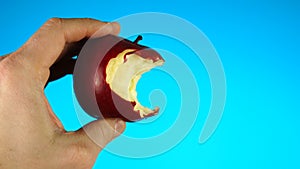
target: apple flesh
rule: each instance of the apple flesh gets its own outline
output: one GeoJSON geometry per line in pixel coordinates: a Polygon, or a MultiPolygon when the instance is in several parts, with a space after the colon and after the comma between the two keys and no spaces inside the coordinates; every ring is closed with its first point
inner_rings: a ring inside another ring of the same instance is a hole
{"type": "Polygon", "coordinates": [[[103,37],[89,40],[78,57],[75,68],[74,75],[74,89],[78,102],[85,111],[92,116],[98,118],[120,118],[127,121],[136,121],[151,116],[156,115],[160,111],[158,107],[154,108],[153,110],[142,105],[137,98],[136,86],[143,73],[150,71],[154,67],[163,65],[164,61],[160,54],[154,50],[142,45],[137,44],[143,38],[140,36],[133,42],[114,35],[107,35],[103,37]],[[80,62],[83,57],[85,61],[80,62]]]}

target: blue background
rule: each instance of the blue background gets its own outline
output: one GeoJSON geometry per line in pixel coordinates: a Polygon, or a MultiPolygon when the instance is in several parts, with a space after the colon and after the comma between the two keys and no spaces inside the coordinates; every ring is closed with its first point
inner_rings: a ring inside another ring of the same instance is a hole
{"type": "MultiPolygon", "coordinates": [[[[300,150],[300,110],[299,106],[300,100],[300,80],[299,76],[300,66],[300,2],[291,0],[249,1],[234,0],[224,1],[213,0],[206,2],[188,0],[182,1],[159,1],[155,0],[149,1],[87,1],[39,1],[35,2],[17,1],[11,1],[1,2],[0,18],[1,24],[0,54],[10,53],[20,47],[49,17],[91,17],[108,21],[134,13],[151,11],[169,13],[187,19],[201,29],[208,37],[217,49],[225,70],[227,83],[227,99],[224,114],[220,124],[213,136],[204,144],[198,144],[198,139],[206,114],[200,114],[193,129],[183,141],[170,151],[155,157],[144,159],[132,159],[117,156],[104,151],[99,156],[94,168],[118,168],[122,167],[129,168],[207,168],[211,169],[224,168],[300,168],[299,156],[300,150]]],[[[80,127],[72,101],[72,79],[70,75],[49,85],[46,90],[46,94],[54,110],[68,130],[74,130],[80,127]]],[[[129,125],[126,132],[133,130],[133,126],[129,125]]]]}

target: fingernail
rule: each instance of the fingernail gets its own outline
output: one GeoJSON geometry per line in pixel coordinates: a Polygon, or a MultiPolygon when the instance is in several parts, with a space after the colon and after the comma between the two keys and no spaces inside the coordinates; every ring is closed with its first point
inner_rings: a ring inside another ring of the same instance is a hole
{"type": "Polygon", "coordinates": [[[115,124],[115,129],[116,135],[118,135],[123,132],[125,124],[125,122],[123,120],[119,119],[118,119],[115,124]]]}

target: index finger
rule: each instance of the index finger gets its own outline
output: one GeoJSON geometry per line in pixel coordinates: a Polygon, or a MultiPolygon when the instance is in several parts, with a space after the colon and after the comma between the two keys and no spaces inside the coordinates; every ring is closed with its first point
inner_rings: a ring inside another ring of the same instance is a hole
{"type": "Polygon", "coordinates": [[[91,37],[94,33],[96,37],[97,36],[103,36],[107,34],[118,34],[120,28],[118,23],[112,23],[102,22],[97,20],[91,19],[70,19],[52,18],[45,23],[17,52],[17,56],[23,61],[30,67],[34,67],[36,69],[49,69],[52,64],[57,60],[64,47],[66,43],[76,42],[87,37],[91,37]]]}

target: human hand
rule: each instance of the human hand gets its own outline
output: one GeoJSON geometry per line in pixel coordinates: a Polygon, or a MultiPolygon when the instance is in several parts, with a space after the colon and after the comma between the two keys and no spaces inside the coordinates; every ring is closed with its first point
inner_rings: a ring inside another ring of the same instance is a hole
{"type": "Polygon", "coordinates": [[[56,80],[66,74],[71,73],[74,67],[74,61],[71,57],[78,54],[82,46],[84,41],[101,28],[106,27],[99,32],[97,32],[97,36],[102,36],[108,34],[117,34],[120,30],[118,23],[106,23],[90,19],[61,19],[56,18],[48,20],[20,49],[15,52],[0,58],[0,156],[0,168],[25,168],[36,169],[34,168],[53,169],[60,168],[84,169],[92,167],[98,154],[103,148],[94,143],[86,134],[84,130],[94,133],[98,136],[96,142],[104,146],[125,130],[125,122],[118,119],[97,120],[74,132],[66,132],[61,123],[51,109],[44,92],[44,88],[48,81],[56,80]]]}

